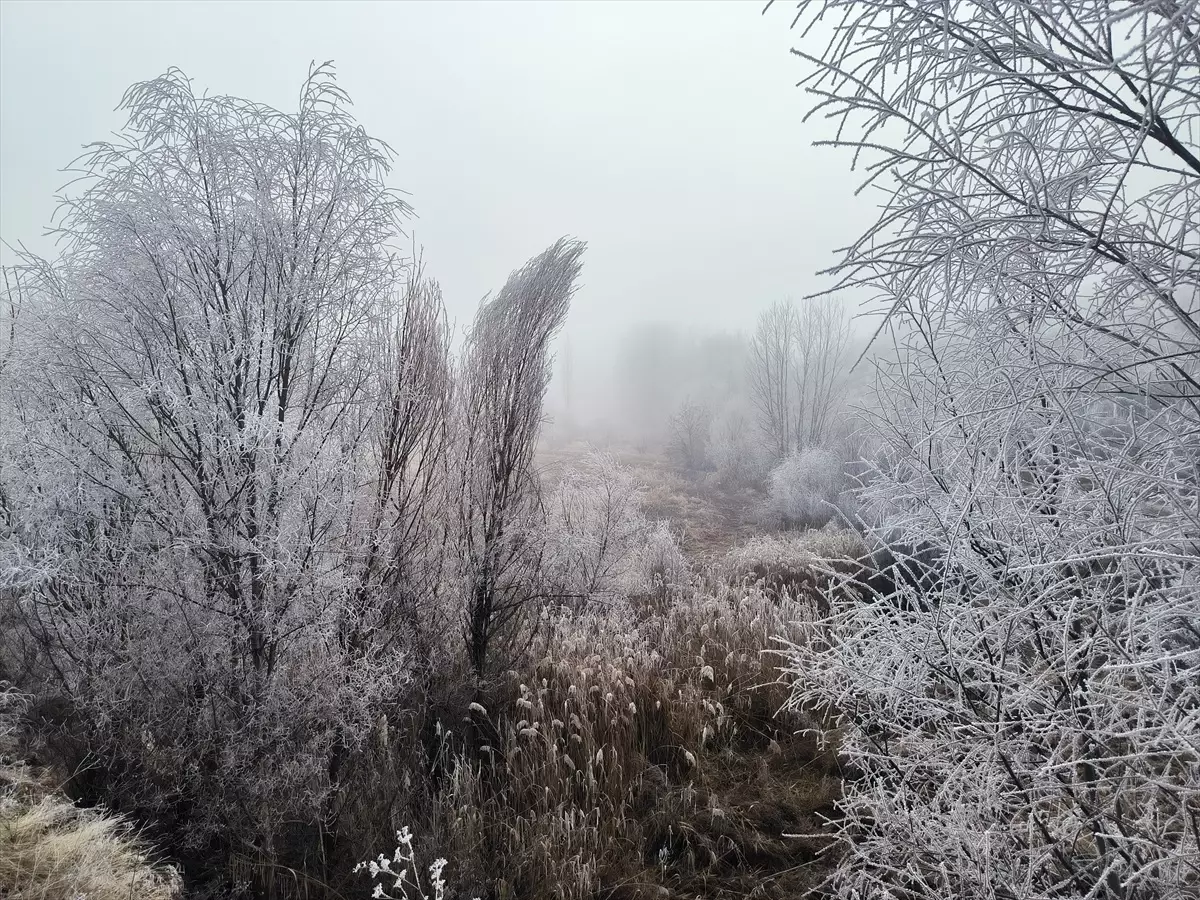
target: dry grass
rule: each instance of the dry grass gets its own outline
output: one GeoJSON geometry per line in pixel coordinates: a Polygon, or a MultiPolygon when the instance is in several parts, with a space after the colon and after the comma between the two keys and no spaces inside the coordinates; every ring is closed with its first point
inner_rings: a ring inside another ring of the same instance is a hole
{"type": "Polygon", "coordinates": [[[666,608],[639,615],[632,607],[610,608],[550,620],[537,654],[493,691],[486,709],[473,707],[474,727],[489,737],[474,754],[460,758],[452,787],[442,794],[440,818],[460,855],[459,866],[492,873],[498,897],[537,900],[728,897],[796,898],[819,881],[826,863],[817,856],[822,838],[796,839],[786,835],[817,832],[841,790],[834,754],[820,750],[799,716],[777,715],[788,689],[780,680],[774,638],[805,641],[814,610],[811,597],[772,598],[761,590],[729,587],[682,597],[666,608]]]}
{"type": "Polygon", "coordinates": [[[98,810],[80,809],[56,791],[47,773],[14,760],[16,748],[13,724],[20,708],[17,695],[0,690],[0,897],[11,900],[176,900],[182,893],[181,879],[175,869],[151,861],[148,847],[125,821],[98,810]]]}
{"type": "MultiPolygon", "coordinates": [[[[655,458],[622,455],[646,490],[644,506],[648,518],[668,518],[699,570],[686,586],[659,596],[545,616],[537,643],[520,663],[477,698],[462,720],[450,716],[446,746],[457,748],[429,812],[393,824],[415,824],[423,836],[421,857],[447,856],[451,878],[469,896],[491,894],[501,900],[691,900],[695,898],[798,898],[821,883],[833,860],[821,853],[832,844],[823,834],[843,786],[835,750],[818,738],[821,724],[798,713],[779,713],[791,691],[781,676],[777,638],[797,643],[811,639],[831,571],[853,564],[866,550],[852,532],[830,530],[769,536],[758,534],[753,515],[759,498],[728,496],[712,483],[682,479],[655,458]]],[[[573,454],[565,450],[547,465],[568,465],[573,454]]]]}
{"type": "MultiPolygon", "coordinates": [[[[764,496],[761,491],[720,485],[714,473],[687,478],[662,456],[626,451],[617,453],[618,459],[644,487],[643,508],[648,519],[667,520],[681,537],[681,547],[692,556],[718,556],[759,530],[758,511],[764,496]]],[[[576,450],[563,450],[543,456],[547,467],[568,465],[576,450]]]]}
{"type": "Polygon", "coordinates": [[[775,599],[802,597],[813,598],[821,610],[826,611],[823,595],[838,574],[856,573],[861,569],[868,550],[858,533],[844,529],[826,528],[799,532],[789,532],[756,536],[727,554],[715,571],[731,584],[759,588],[775,599]]]}
{"type": "Polygon", "coordinates": [[[13,797],[0,800],[0,895],[10,900],[127,900],[172,900],[180,895],[180,881],[173,869],[151,863],[147,850],[123,821],[94,810],[79,809],[60,796],[46,796],[30,805],[13,797]]]}

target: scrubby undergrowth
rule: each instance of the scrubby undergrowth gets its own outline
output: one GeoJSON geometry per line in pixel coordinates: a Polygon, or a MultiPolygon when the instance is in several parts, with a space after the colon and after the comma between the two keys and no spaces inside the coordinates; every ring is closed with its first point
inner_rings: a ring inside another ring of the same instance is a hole
{"type": "Polygon", "coordinates": [[[487,812],[482,829],[501,849],[506,875],[500,888],[522,897],[739,896],[758,884],[760,897],[791,897],[810,884],[811,845],[784,836],[816,829],[815,814],[830,812],[839,788],[832,761],[797,733],[807,724],[798,717],[774,716],[786,697],[771,649],[777,633],[803,641],[811,610],[806,598],[779,602],[762,593],[725,590],[716,596],[679,597],[668,609],[640,618],[634,610],[605,610],[551,624],[544,656],[523,672],[510,672],[492,703],[497,738],[474,774],[467,806],[487,812]]]}
{"type": "Polygon", "coordinates": [[[183,891],[177,870],[153,860],[149,845],[139,837],[128,821],[99,809],[81,809],[56,790],[49,773],[15,760],[15,719],[19,706],[14,694],[0,690],[0,897],[10,900],[177,900],[183,891]]]}
{"type": "MultiPolygon", "coordinates": [[[[825,831],[843,789],[835,747],[818,718],[786,707],[791,688],[783,676],[780,641],[802,646],[817,633],[831,579],[865,552],[855,534],[835,530],[758,534],[726,551],[679,548],[675,537],[714,525],[705,509],[654,523],[642,511],[671,486],[651,489],[611,461],[598,458],[547,485],[562,515],[553,549],[563,562],[604,579],[586,579],[591,592],[544,604],[501,669],[479,680],[464,656],[451,654],[389,703],[358,751],[347,757],[328,832],[314,840],[313,827],[281,828],[274,846],[253,846],[230,834],[198,851],[181,842],[168,821],[148,815],[138,819],[185,863],[195,896],[297,898],[366,897],[379,882],[353,864],[393,852],[397,833],[410,825],[423,879],[429,862],[445,858],[446,897],[546,900],[724,897],[794,898],[819,885],[833,861],[825,831]],[[619,545],[620,565],[606,561],[612,535],[608,515],[618,518],[631,537],[619,545]],[[591,481],[605,486],[606,504],[573,502],[596,493],[591,481]]],[[[5,808],[16,860],[54,847],[63,862],[56,867],[135,885],[133,896],[172,897],[171,871],[146,866],[144,849],[123,821],[40,796],[5,808]]],[[[76,796],[104,798],[103,774],[71,781],[76,796]]],[[[52,734],[40,728],[39,747],[55,760],[52,734]]],[[[56,761],[67,772],[81,761],[63,758],[56,761]]],[[[109,896],[84,886],[88,897],[109,896]]]]}
{"type": "Polygon", "coordinates": [[[662,594],[546,613],[527,655],[468,706],[460,720],[438,724],[440,787],[420,818],[395,823],[414,826],[418,859],[449,858],[446,877],[462,896],[571,900],[589,898],[798,897],[819,884],[832,860],[819,854],[829,843],[822,832],[842,791],[838,762],[816,720],[796,710],[779,714],[790,689],[781,676],[778,638],[803,644],[811,638],[819,613],[816,588],[827,584],[827,563],[815,554],[858,548],[846,535],[814,534],[761,542],[662,594]],[[756,578],[741,562],[773,553],[768,578],[756,578]],[[781,576],[792,589],[778,591],[772,577],[781,576]]]}

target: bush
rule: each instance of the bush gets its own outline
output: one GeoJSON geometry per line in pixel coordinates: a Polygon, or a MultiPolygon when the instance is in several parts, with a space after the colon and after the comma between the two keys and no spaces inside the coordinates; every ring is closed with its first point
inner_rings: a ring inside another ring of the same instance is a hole
{"type": "Polygon", "coordinates": [[[642,491],[633,475],[608,454],[591,453],[579,464],[563,473],[545,501],[546,515],[542,576],[549,584],[551,592],[567,598],[586,599],[599,596],[611,597],[634,586],[642,577],[638,570],[638,551],[646,546],[652,529],[641,510],[642,491]]]}
{"type": "Polygon", "coordinates": [[[764,509],[765,517],[772,523],[784,528],[818,528],[830,522],[841,508],[846,507],[851,499],[847,492],[844,463],[838,455],[827,449],[815,447],[789,454],[770,474],[768,480],[768,494],[764,509]]]}
{"type": "Polygon", "coordinates": [[[745,415],[735,410],[714,425],[709,452],[712,463],[716,467],[717,480],[721,485],[736,487],[759,486],[766,479],[770,466],[765,448],[753,436],[753,425],[745,415]]]}
{"type": "Polygon", "coordinates": [[[671,591],[686,585],[690,574],[690,567],[668,522],[659,520],[647,533],[643,545],[636,554],[635,580],[629,585],[631,594],[653,594],[665,599],[671,591]]]}

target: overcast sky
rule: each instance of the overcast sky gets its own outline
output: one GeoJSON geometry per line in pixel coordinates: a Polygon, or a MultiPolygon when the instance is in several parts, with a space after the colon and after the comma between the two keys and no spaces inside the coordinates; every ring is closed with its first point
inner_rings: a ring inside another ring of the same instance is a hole
{"type": "Polygon", "coordinates": [[[775,299],[806,294],[820,283],[814,274],[865,224],[868,204],[851,196],[856,180],[845,154],[811,147],[823,125],[801,123],[808,101],[795,84],[804,71],[788,50],[800,36],[789,31],[791,5],[779,5],[762,16],[760,2],[435,3],[201,2],[62,3],[3,0],[0,4],[0,239],[49,253],[53,246],[42,236],[65,176],[60,171],[87,142],[105,137],[123,124],[114,109],[127,85],[179,66],[199,92],[235,94],[291,111],[310,61],[331,59],[364,127],[397,151],[392,183],[410,193],[417,217],[410,225],[456,321],[464,325],[483,294],[500,286],[509,271],[565,233],[588,241],[583,282],[568,329],[581,343],[636,320],[666,319],[750,330],[756,312],[775,299]]]}

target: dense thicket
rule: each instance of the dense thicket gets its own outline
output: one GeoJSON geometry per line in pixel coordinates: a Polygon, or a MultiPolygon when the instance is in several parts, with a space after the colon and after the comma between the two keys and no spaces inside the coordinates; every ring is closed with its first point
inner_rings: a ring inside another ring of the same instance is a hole
{"type": "Polygon", "coordinates": [[[862,777],[849,783],[841,829],[846,855],[831,888],[837,896],[1004,898],[1169,898],[1194,893],[1200,885],[1200,632],[1200,161],[1200,7],[1194,2],[800,2],[799,21],[832,36],[821,52],[799,50],[818,111],[840,123],[838,144],[856,148],[885,204],[878,221],[836,266],[843,287],[872,290],[886,305],[885,339],[899,343],[899,363],[880,369],[876,426],[888,441],[864,498],[869,515],[895,529],[900,543],[940,562],[938,579],[900,578],[901,596],[843,607],[830,624],[835,636],[821,653],[796,652],[797,703],[834,710],[847,728],[845,750],[862,777]]]}
{"type": "Polygon", "coordinates": [[[543,529],[532,457],[548,375],[549,341],[560,327],[578,276],[583,244],[564,239],[533,260],[482,306],[464,357],[455,363],[438,285],[394,251],[408,207],[385,182],[391,151],[356,125],[328,67],[312,70],[292,114],[231,97],[198,97],[177,70],[131,88],[123,100],[129,124],[116,141],[89,147],[59,213],[60,255],[51,262],[28,258],[8,275],[4,297],[8,328],[2,367],[3,675],[36,695],[43,753],[77,775],[78,789],[158,823],[190,853],[215,845],[275,862],[290,853],[331,855],[357,761],[382,722],[423,707],[431,687],[466,654],[476,677],[486,676],[493,634],[518,627],[525,599],[540,590],[535,562],[543,529]]]}

